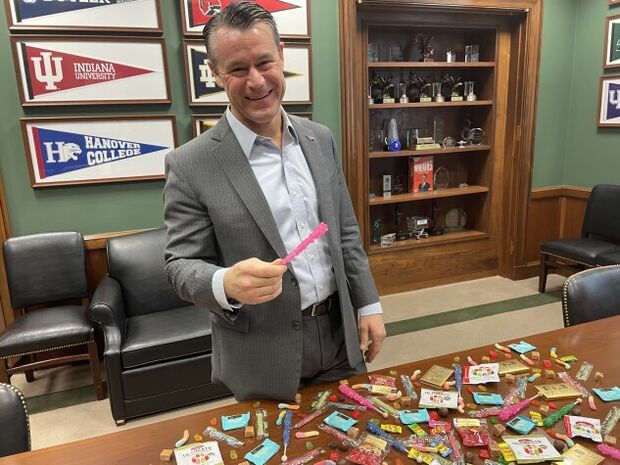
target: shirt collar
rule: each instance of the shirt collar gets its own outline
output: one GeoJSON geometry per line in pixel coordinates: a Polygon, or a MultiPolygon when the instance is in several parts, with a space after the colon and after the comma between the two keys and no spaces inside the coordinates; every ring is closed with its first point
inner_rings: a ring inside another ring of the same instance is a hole
{"type": "MultiPolygon", "coordinates": [[[[229,106],[225,113],[226,118],[241,147],[244,154],[249,159],[253,147],[258,137],[262,137],[247,127],[235,117],[229,106]]],[[[281,114],[283,118],[284,125],[288,130],[283,133],[283,145],[290,143],[298,144],[298,136],[286,112],[281,107],[281,114]]]]}

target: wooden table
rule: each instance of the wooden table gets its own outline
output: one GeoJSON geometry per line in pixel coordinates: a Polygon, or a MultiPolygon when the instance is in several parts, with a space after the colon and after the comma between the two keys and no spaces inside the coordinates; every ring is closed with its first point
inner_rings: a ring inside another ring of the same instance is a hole
{"type": "MultiPolygon", "coordinates": [[[[0,464],[65,465],[78,464],[99,465],[117,465],[160,464],[159,453],[163,448],[172,448],[185,429],[189,429],[190,437],[203,431],[211,418],[219,416],[254,411],[253,402],[244,402],[136,428],[30,452],[0,459],[0,464]]],[[[574,377],[582,361],[588,361],[594,365],[594,370],[604,373],[604,379],[601,385],[605,387],[620,385],[620,316],[527,337],[526,341],[536,346],[542,358],[549,358],[549,351],[552,346],[556,347],[560,355],[574,354],[579,360],[569,372],[574,377]]],[[[480,363],[482,355],[488,355],[491,345],[472,350],[445,355],[377,371],[386,375],[391,370],[410,375],[415,369],[421,369],[423,374],[433,363],[448,367],[453,363],[453,357],[460,356],[460,363],[465,365],[467,354],[480,363]]],[[[267,409],[270,437],[281,445],[281,428],[274,425],[277,414],[276,402],[263,401],[260,406],[267,409]]],[[[226,464],[236,464],[244,460],[243,455],[260,443],[246,441],[245,446],[237,451],[239,459],[229,460],[229,446],[219,444],[226,464]]],[[[581,415],[603,419],[611,406],[619,402],[605,403],[596,397],[598,410],[592,413],[586,405],[581,406],[581,415]]],[[[336,393],[337,383],[309,388],[303,391],[302,410],[307,407],[317,392],[330,387],[336,393]]],[[[305,454],[305,440],[296,440],[291,434],[291,442],[288,448],[289,459],[305,454]]],[[[326,446],[333,438],[322,432],[318,437],[312,438],[313,446],[326,446]]],[[[507,387],[503,381],[496,386],[488,385],[490,392],[506,393],[507,387]]],[[[378,416],[368,411],[361,417],[359,425],[362,431],[368,419],[378,416]]],[[[351,384],[367,382],[366,375],[348,379],[351,384]]],[[[575,441],[591,449],[595,444],[588,440],[576,438],[575,441]]],[[[395,458],[405,456],[393,450],[387,460],[392,465],[395,458]]],[[[269,461],[268,465],[280,464],[281,448],[279,453],[269,461]]],[[[302,430],[316,429],[321,417],[308,425],[302,430]]],[[[589,389],[594,386],[594,373],[584,385],[589,389]]],[[[473,401],[471,395],[463,389],[465,403],[473,401]]],[[[233,435],[243,440],[243,430],[236,430],[233,435]]],[[[531,396],[536,393],[532,386],[528,386],[527,396],[531,396]]],[[[411,334],[408,344],[416,344],[415,334],[411,334]]],[[[555,428],[558,432],[565,432],[560,421],[555,428]]],[[[475,453],[475,464],[483,463],[475,453]]],[[[563,370],[555,363],[553,369],[558,372],[563,370]]],[[[543,375],[535,384],[545,383],[543,375]]],[[[558,406],[566,405],[567,401],[557,401],[558,406]]],[[[612,434],[618,436],[619,425],[612,434]]],[[[610,465],[616,462],[610,459],[605,460],[610,465]]],[[[467,334],[454,335],[466,339],[467,334]]],[[[405,458],[403,463],[414,463],[405,458]]],[[[536,366],[543,367],[539,361],[536,366]]],[[[252,414],[251,424],[255,421],[252,414]]],[[[513,341],[500,342],[505,344],[513,341]]]]}

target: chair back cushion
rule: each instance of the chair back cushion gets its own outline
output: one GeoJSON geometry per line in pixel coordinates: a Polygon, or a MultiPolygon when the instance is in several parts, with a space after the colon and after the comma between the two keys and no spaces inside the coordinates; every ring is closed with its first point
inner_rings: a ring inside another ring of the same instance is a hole
{"type": "Polygon", "coordinates": [[[601,184],[593,187],[588,202],[583,225],[583,234],[587,236],[593,236],[609,240],[620,244],[620,185],[611,185],[601,184]]]}
{"type": "Polygon", "coordinates": [[[20,391],[16,388],[10,385],[0,383],[0,425],[2,425],[2,432],[0,435],[0,457],[25,452],[30,450],[30,439],[29,420],[24,398],[20,391]]]}
{"type": "Polygon", "coordinates": [[[563,286],[562,302],[565,326],[578,324],[614,316],[620,314],[620,292],[620,265],[611,265],[586,270],[575,274],[566,279],[563,286]]]}
{"type": "Polygon", "coordinates": [[[13,308],[19,308],[30,305],[68,299],[87,297],[87,281],[85,267],[85,254],[82,234],[75,232],[53,232],[14,237],[5,241],[3,250],[9,290],[13,308]]]}
{"type": "Polygon", "coordinates": [[[167,280],[164,267],[165,228],[160,228],[152,230],[108,239],[107,248],[109,275],[120,283],[122,289],[125,312],[127,317],[135,316],[190,305],[179,298],[167,280]]]}

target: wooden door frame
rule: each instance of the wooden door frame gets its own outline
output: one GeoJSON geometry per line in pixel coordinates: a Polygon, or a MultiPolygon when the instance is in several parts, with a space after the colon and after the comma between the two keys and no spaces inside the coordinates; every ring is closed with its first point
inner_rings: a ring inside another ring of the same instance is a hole
{"type": "Polygon", "coordinates": [[[0,172],[0,265],[0,325],[0,332],[4,330],[7,325],[11,323],[14,319],[13,311],[10,300],[2,249],[1,245],[4,244],[4,241],[11,236],[11,230],[2,177],[0,172]]]}
{"type": "Polygon", "coordinates": [[[514,40],[511,52],[511,76],[510,85],[514,91],[510,93],[510,107],[515,109],[513,114],[507,116],[505,144],[506,158],[503,182],[505,187],[495,186],[496,189],[505,189],[500,210],[501,245],[498,254],[498,274],[513,279],[517,278],[517,271],[527,261],[526,252],[527,216],[530,197],[540,54],[542,19],[542,0],[340,0],[339,5],[342,127],[343,131],[343,167],[357,217],[360,225],[368,225],[367,213],[363,207],[368,191],[368,169],[360,153],[364,153],[366,143],[359,135],[368,134],[366,118],[359,118],[365,110],[365,102],[359,97],[367,92],[361,78],[363,60],[358,45],[363,43],[363,33],[357,13],[358,4],[392,7],[431,7],[437,9],[458,9],[462,11],[487,11],[493,14],[514,15],[522,20],[516,23],[511,33],[514,40]]]}

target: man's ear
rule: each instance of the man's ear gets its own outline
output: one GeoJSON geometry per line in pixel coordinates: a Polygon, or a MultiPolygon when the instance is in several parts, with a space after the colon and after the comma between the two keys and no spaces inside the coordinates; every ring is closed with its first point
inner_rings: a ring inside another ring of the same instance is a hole
{"type": "Polygon", "coordinates": [[[211,60],[207,60],[207,64],[212,74],[213,75],[218,86],[224,88],[223,81],[223,79],[217,68],[217,67],[211,60]]]}

